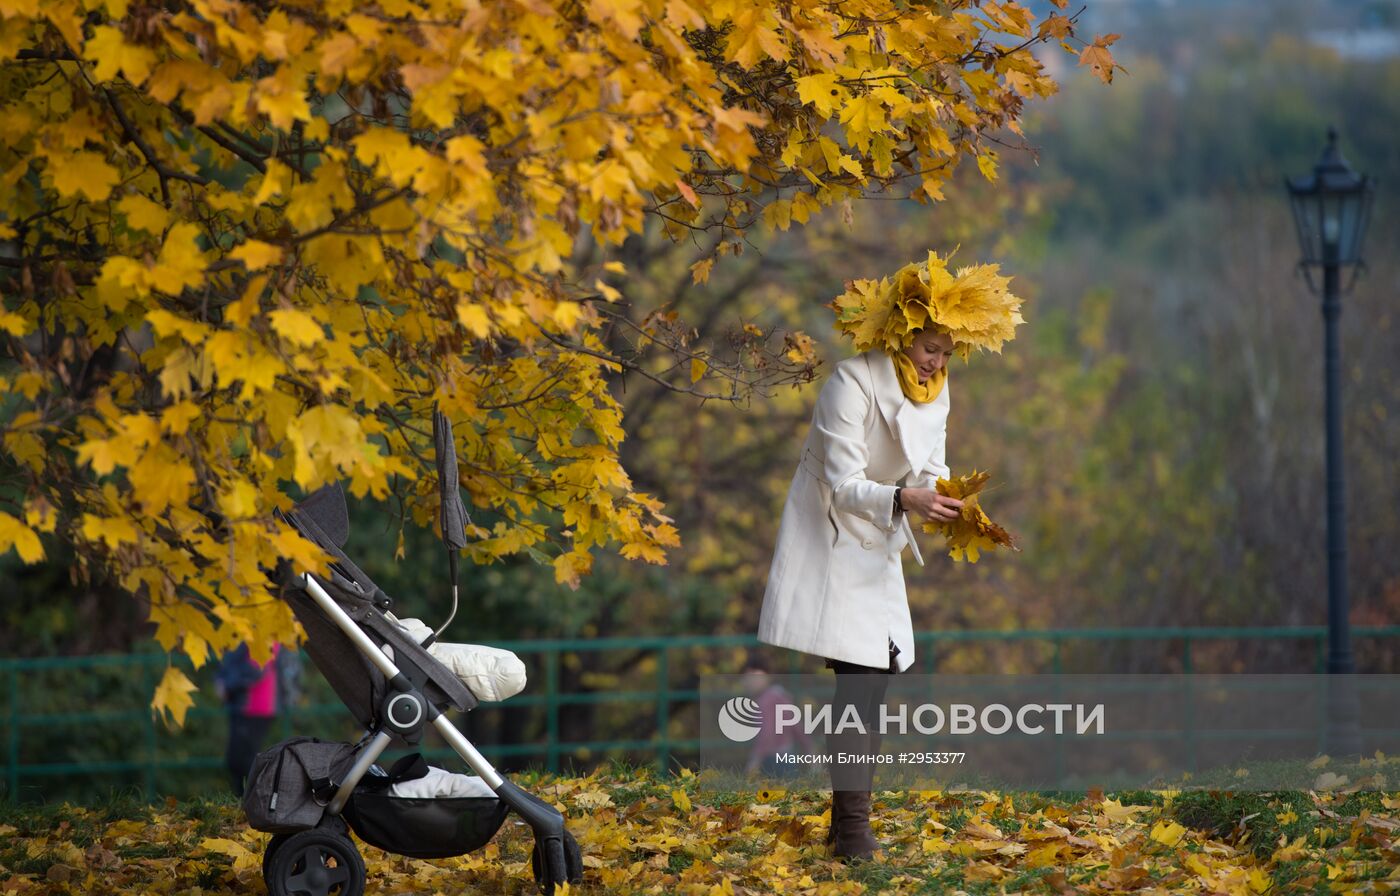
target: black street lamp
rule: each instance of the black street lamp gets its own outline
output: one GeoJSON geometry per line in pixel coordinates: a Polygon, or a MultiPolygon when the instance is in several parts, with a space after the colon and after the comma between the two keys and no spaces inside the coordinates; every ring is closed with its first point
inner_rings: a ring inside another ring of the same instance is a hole
{"type": "MultiPolygon", "coordinates": [[[[1311,291],[1317,292],[1310,270],[1314,265],[1322,267],[1322,312],[1325,323],[1325,362],[1326,468],[1328,539],[1328,674],[1355,673],[1349,634],[1345,535],[1338,320],[1340,315],[1341,267],[1353,266],[1352,283],[1357,269],[1364,265],[1360,256],[1374,190],[1374,180],[1351,169],[1338,150],[1336,128],[1328,128],[1328,144],[1311,174],[1286,180],[1302,254],[1300,263],[1311,291]]],[[[1351,756],[1360,752],[1353,709],[1344,707],[1336,725],[1329,727],[1329,751],[1351,756]]]]}

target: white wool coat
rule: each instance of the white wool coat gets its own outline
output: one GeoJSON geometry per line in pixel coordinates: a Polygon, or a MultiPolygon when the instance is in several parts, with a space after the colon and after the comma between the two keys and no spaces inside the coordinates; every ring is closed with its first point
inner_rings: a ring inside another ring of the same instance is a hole
{"type": "Polygon", "coordinates": [[[905,398],[891,356],[877,349],[842,360],[822,386],[782,514],[760,614],[758,637],[760,642],[866,666],[887,668],[891,640],[899,649],[895,664],[901,672],[909,668],[916,656],[901,557],[906,544],[921,567],[923,562],[911,527],[924,519],[911,511],[894,513],[894,486],[933,488],[937,478],[950,476],[945,461],[946,424],[949,407],[948,380],[935,401],[921,404],[905,398]]]}

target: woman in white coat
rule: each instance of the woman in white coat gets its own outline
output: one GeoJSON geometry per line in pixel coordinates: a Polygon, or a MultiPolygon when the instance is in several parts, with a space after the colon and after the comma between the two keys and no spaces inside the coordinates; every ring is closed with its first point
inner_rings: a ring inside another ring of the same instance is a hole
{"type": "MultiPolygon", "coordinates": [[[[944,459],[948,403],[947,364],[955,340],[939,326],[916,331],[901,352],[872,349],[841,361],[823,385],[783,510],[760,615],[758,638],[762,642],[824,657],[837,675],[832,717],[839,719],[846,706],[854,704],[866,731],[829,735],[829,749],[860,756],[879,753],[878,713],[891,673],[908,669],[916,656],[901,559],[906,544],[922,567],[909,516],[912,512],[934,521],[955,519],[963,502],[935,491],[936,479],[950,475],[944,459]]],[[[868,858],[878,846],[868,825],[874,763],[831,765],[833,796],[829,841],[839,857],[868,858]]]]}
{"type": "MultiPolygon", "coordinates": [[[[759,641],[824,657],[837,675],[832,718],[840,720],[854,707],[863,723],[859,730],[834,724],[828,748],[856,756],[879,755],[878,714],[891,674],[909,669],[916,656],[901,559],[904,546],[924,565],[908,514],[942,522],[959,516],[962,501],[936,493],[936,480],[950,473],[944,458],[948,404],[947,360],[954,352],[967,361],[973,349],[999,352],[1023,320],[1018,299],[995,263],[948,270],[948,258],[931,251],[925,261],[907,264],[888,279],[847,281],[847,291],[828,306],[837,313],[836,328],[853,338],[858,355],[840,362],[822,388],[782,514],[759,621],[759,641]]],[[[875,762],[831,763],[833,798],[829,841],[838,856],[867,858],[878,848],[868,824],[875,762]]]]}

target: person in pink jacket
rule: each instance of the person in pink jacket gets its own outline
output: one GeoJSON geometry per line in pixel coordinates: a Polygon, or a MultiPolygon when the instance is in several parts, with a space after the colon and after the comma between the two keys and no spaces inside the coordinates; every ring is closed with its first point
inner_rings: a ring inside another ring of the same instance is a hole
{"type": "Polygon", "coordinates": [[[248,644],[244,643],[224,657],[215,676],[216,688],[228,711],[228,737],[225,759],[234,795],[242,796],[247,775],[278,712],[278,658],[281,645],[273,644],[273,657],[262,666],[251,660],[248,644]]]}
{"type": "Polygon", "coordinates": [[[799,749],[810,751],[816,747],[814,740],[797,725],[779,732],[777,722],[779,705],[796,703],[795,696],[772,678],[764,664],[758,661],[749,661],[744,672],[746,689],[759,707],[761,727],[751,744],[746,770],[773,777],[794,777],[798,768],[794,765],[784,765],[776,759],[781,752],[799,749]]]}

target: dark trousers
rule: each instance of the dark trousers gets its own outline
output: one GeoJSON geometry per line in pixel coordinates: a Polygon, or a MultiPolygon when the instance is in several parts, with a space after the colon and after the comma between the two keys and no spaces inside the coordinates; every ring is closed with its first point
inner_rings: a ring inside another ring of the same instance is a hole
{"type": "Polygon", "coordinates": [[[831,777],[834,790],[871,790],[876,763],[868,759],[840,762],[840,754],[862,757],[878,754],[881,740],[879,731],[880,713],[892,674],[898,673],[895,658],[899,648],[890,643],[890,664],[887,668],[869,667],[828,658],[826,665],[835,672],[835,689],[832,701],[832,729],[828,736],[828,749],[832,754],[831,777]],[[859,717],[863,733],[850,725],[843,731],[837,731],[843,718],[849,718],[852,712],[859,717]]]}
{"type": "Polygon", "coordinates": [[[274,719],[269,716],[251,716],[238,712],[230,712],[228,716],[229,722],[229,733],[225,758],[234,795],[242,797],[246,778],[274,719]]]}

